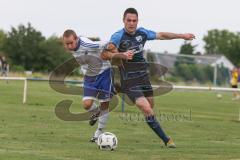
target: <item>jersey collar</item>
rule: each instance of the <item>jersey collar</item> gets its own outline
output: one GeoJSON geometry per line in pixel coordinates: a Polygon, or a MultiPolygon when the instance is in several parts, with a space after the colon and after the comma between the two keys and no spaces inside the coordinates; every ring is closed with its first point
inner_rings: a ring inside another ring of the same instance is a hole
{"type": "Polygon", "coordinates": [[[126,29],[125,27],[124,30],[127,34],[128,34],[132,36],[135,35],[137,30],[133,33],[129,33],[126,29]]]}

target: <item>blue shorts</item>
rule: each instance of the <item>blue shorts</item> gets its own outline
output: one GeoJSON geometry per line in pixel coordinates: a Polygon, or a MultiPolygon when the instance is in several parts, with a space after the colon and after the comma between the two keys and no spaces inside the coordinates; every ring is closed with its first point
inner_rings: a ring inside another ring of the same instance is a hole
{"type": "Polygon", "coordinates": [[[111,69],[107,69],[102,73],[98,75],[94,76],[87,76],[87,74],[84,78],[84,86],[83,84],[84,89],[84,93],[83,100],[88,99],[98,100],[101,102],[105,102],[110,101],[111,98],[114,94],[114,90],[113,86],[111,69]]]}

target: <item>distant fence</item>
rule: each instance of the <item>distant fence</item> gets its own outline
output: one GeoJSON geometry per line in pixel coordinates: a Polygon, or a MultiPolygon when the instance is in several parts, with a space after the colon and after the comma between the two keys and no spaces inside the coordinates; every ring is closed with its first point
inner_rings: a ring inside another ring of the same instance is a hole
{"type": "MultiPolygon", "coordinates": [[[[188,90],[211,91],[228,91],[226,92],[240,91],[240,89],[232,88],[217,87],[213,87],[209,86],[210,87],[194,86],[181,86],[173,85],[173,89],[176,90],[188,90]]],[[[23,98],[22,102],[23,104],[26,103],[27,99],[27,89],[28,81],[48,81],[48,79],[36,78],[17,77],[0,77],[0,80],[15,80],[24,81],[23,94],[23,98]]],[[[83,84],[83,81],[75,80],[67,80],[64,82],[68,83],[81,84],[83,84]]],[[[153,87],[158,87],[157,85],[153,85],[153,87]]]]}

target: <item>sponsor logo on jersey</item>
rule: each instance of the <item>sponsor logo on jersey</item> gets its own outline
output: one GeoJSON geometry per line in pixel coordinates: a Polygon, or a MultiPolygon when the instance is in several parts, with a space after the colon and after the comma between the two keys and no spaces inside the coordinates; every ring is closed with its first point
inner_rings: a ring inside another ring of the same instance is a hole
{"type": "Polygon", "coordinates": [[[139,43],[140,42],[142,41],[142,36],[137,36],[136,39],[139,43]]]}

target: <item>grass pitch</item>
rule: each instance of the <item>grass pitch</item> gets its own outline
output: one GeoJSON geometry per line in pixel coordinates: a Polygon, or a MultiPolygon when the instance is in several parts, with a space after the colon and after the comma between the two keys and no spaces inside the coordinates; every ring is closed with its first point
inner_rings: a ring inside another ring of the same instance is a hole
{"type": "Polygon", "coordinates": [[[155,98],[155,110],[162,126],[168,135],[172,137],[177,146],[177,149],[166,149],[160,140],[145,123],[136,107],[132,106],[126,106],[124,115],[121,111],[121,104],[110,114],[110,118],[107,125],[106,131],[112,132],[117,135],[119,142],[117,150],[113,151],[103,151],[99,150],[96,144],[88,142],[97,126],[90,127],[87,121],[83,122],[68,122],[60,120],[55,116],[54,109],[56,104],[60,101],[66,99],[70,99],[74,101],[71,112],[82,112],[81,105],[81,97],[61,94],[54,91],[49,87],[47,82],[29,82],[28,89],[27,103],[22,105],[22,98],[23,82],[15,81],[10,81],[7,85],[5,81],[0,81],[0,160],[27,160],[31,159],[38,160],[140,160],[148,160],[197,159],[201,160],[206,159],[215,159],[220,160],[233,159],[240,159],[240,124],[238,117],[240,105],[240,101],[232,101],[231,93],[224,93],[222,98],[218,99],[215,92],[182,92],[172,91],[171,93],[155,98]]]}

